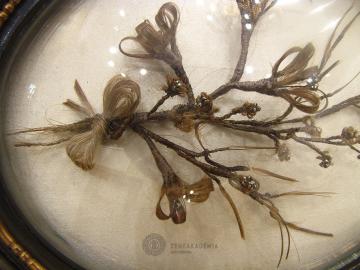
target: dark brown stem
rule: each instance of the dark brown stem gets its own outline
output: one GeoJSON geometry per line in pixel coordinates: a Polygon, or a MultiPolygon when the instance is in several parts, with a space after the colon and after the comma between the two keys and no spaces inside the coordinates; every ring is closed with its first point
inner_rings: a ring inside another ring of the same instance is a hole
{"type": "Polygon", "coordinates": [[[297,137],[297,138],[310,142],[317,143],[328,144],[341,146],[345,146],[349,145],[344,142],[343,141],[341,136],[332,136],[334,137],[324,138],[307,138],[297,137]]]}
{"type": "Polygon", "coordinates": [[[316,146],[310,142],[304,139],[305,138],[299,138],[301,137],[294,136],[292,139],[295,141],[307,146],[308,147],[318,153],[320,156],[325,157],[325,153],[316,146]]]}
{"type": "Polygon", "coordinates": [[[230,90],[235,89],[248,92],[257,92],[261,94],[264,94],[274,96],[275,94],[272,90],[271,92],[272,86],[272,79],[264,79],[257,81],[235,82],[230,82],[221,86],[209,95],[213,100],[229,92],[230,90]]]}
{"type": "Polygon", "coordinates": [[[244,21],[242,24],[243,30],[242,28],[241,41],[241,51],[240,56],[232,77],[229,82],[236,82],[240,80],[244,72],[245,66],[247,61],[248,51],[250,43],[250,39],[252,35],[253,31],[249,29],[246,29],[246,24],[244,21]]]}
{"type": "MultiPolygon", "coordinates": [[[[162,174],[164,180],[170,180],[171,182],[171,177],[168,176],[172,175],[176,175],[175,174],[172,168],[165,158],[164,158],[155,145],[150,138],[143,133],[139,133],[146,142],[148,145],[153,155],[155,161],[158,168],[162,174]]],[[[167,183],[165,184],[169,184],[171,183],[167,183]]]]}
{"type": "MultiPolygon", "coordinates": [[[[341,111],[346,108],[352,106],[356,106],[359,102],[360,104],[360,95],[357,95],[339,103],[319,113],[312,115],[313,118],[316,119],[322,118],[333,114],[341,111]]],[[[306,116],[287,120],[276,123],[274,124],[291,124],[296,123],[303,122],[309,117],[307,114],[306,116]]]]}
{"type": "Polygon", "coordinates": [[[184,68],[181,62],[177,62],[171,65],[171,66],[175,73],[179,78],[185,85],[186,86],[188,91],[187,93],[189,105],[192,107],[195,105],[195,99],[192,87],[190,81],[184,68]]]}
{"type": "Polygon", "coordinates": [[[227,178],[232,177],[233,173],[229,171],[222,168],[218,168],[214,166],[210,165],[207,164],[197,160],[194,156],[193,152],[173,143],[155,134],[150,131],[139,125],[134,125],[132,127],[134,131],[144,137],[144,136],[149,137],[160,143],[173,150],[181,157],[187,160],[194,165],[207,172],[215,175],[227,178]]]}
{"type": "Polygon", "coordinates": [[[150,111],[148,114],[148,117],[152,114],[157,111],[160,106],[164,104],[164,102],[171,96],[167,94],[163,96],[155,105],[150,111]]]}
{"type": "Polygon", "coordinates": [[[350,106],[360,103],[360,95],[357,95],[337,104],[326,110],[314,116],[316,118],[321,118],[332,114],[340,111],[350,106]]]}

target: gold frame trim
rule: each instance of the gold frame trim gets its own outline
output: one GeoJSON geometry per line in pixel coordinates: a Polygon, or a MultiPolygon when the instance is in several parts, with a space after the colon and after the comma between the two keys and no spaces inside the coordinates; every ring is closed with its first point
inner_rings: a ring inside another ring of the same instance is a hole
{"type": "Polygon", "coordinates": [[[9,0],[4,6],[1,10],[0,13],[0,30],[2,27],[8,19],[12,13],[13,13],[17,6],[18,5],[20,4],[22,0],[9,0]]]}
{"type": "MultiPolygon", "coordinates": [[[[0,240],[18,259],[24,263],[29,270],[46,270],[46,268],[41,265],[37,260],[33,258],[31,254],[22,247],[15,239],[6,228],[0,220],[0,240]]],[[[16,8],[21,2],[23,0],[9,0],[2,8],[0,11],[0,30],[2,27],[9,18],[16,8]]]]}
{"type": "Polygon", "coordinates": [[[13,254],[26,265],[29,270],[46,270],[46,269],[24,249],[12,236],[2,223],[0,221],[0,239],[13,254]]]}

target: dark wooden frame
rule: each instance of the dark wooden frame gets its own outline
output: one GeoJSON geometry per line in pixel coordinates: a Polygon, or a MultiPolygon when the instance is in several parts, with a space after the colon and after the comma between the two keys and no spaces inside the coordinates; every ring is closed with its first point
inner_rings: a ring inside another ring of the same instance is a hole
{"type": "MultiPolygon", "coordinates": [[[[70,260],[50,245],[31,225],[25,218],[14,202],[7,188],[1,172],[0,173],[0,221],[3,227],[13,237],[14,241],[11,246],[0,239],[0,250],[3,256],[0,256],[0,266],[2,270],[23,269],[52,269],[57,270],[84,269],[70,260]]],[[[17,44],[23,39],[31,25],[35,23],[41,23],[49,13],[56,12],[57,5],[61,4],[61,0],[24,0],[19,4],[0,30],[0,85],[2,85],[7,76],[9,69],[14,58],[14,54],[17,44]]],[[[0,8],[6,4],[7,0],[0,0],[0,8]]],[[[5,90],[0,87],[1,92],[5,90]]]]}

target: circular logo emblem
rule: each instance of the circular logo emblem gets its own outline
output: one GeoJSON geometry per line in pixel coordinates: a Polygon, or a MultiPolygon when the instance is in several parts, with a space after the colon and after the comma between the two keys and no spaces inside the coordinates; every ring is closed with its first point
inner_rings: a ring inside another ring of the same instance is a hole
{"type": "Polygon", "coordinates": [[[165,239],[159,234],[153,233],[149,235],[143,240],[143,249],[144,251],[147,255],[156,256],[160,255],[165,250],[166,244],[165,239]]]}

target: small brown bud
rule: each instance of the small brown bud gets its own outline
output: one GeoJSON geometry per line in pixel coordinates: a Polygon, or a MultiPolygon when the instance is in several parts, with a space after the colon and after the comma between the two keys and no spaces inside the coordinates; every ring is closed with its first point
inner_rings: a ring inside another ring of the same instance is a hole
{"type": "Polygon", "coordinates": [[[192,131],[194,127],[194,124],[193,115],[188,113],[184,113],[182,116],[177,119],[175,123],[175,127],[176,127],[182,131],[187,133],[192,131]]]}
{"type": "Polygon", "coordinates": [[[203,92],[196,98],[196,104],[200,111],[205,113],[209,113],[213,111],[213,103],[211,97],[207,94],[203,92]]]}
{"type": "Polygon", "coordinates": [[[321,156],[319,156],[316,158],[322,161],[319,164],[321,167],[326,168],[330,167],[332,164],[332,158],[327,152],[323,152],[325,153],[321,156]]]}
{"type": "Polygon", "coordinates": [[[359,142],[360,136],[358,132],[355,128],[350,126],[351,127],[347,127],[343,128],[341,135],[342,138],[347,141],[354,144],[359,142]]]}
{"type": "Polygon", "coordinates": [[[171,97],[177,96],[178,95],[183,97],[187,94],[188,90],[182,81],[176,77],[171,76],[167,76],[167,85],[163,87],[163,90],[171,97]]]}

